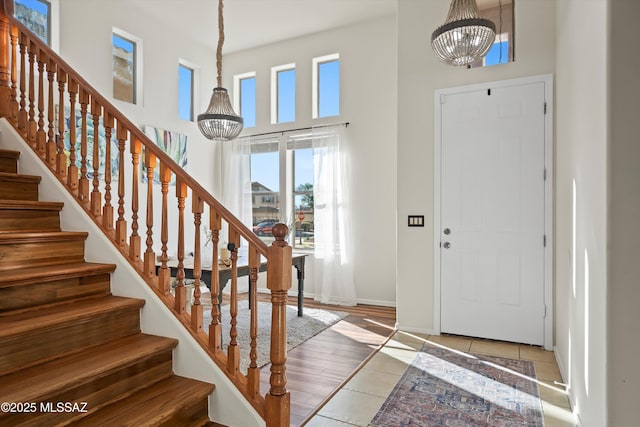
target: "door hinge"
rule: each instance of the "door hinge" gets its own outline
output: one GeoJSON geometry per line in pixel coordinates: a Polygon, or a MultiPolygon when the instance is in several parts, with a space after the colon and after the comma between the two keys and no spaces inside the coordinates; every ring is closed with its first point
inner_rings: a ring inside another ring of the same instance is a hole
{"type": "Polygon", "coordinates": [[[545,180],[546,182],[547,176],[547,170],[548,169],[544,168],[543,173],[543,180],[545,180]]]}
{"type": "Polygon", "coordinates": [[[440,102],[441,104],[445,104],[446,102],[446,95],[442,94],[441,94],[440,98],[440,102]]]}
{"type": "Polygon", "coordinates": [[[547,240],[546,235],[547,234],[543,235],[543,247],[546,247],[546,242],[547,240]]]}
{"type": "Polygon", "coordinates": [[[543,318],[546,318],[547,314],[547,307],[546,305],[547,304],[543,305],[543,318]]]}
{"type": "Polygon", "coordinates": [[[546,116],[547,112],[547,102],[544,102],[544,113],[546,116]]]}

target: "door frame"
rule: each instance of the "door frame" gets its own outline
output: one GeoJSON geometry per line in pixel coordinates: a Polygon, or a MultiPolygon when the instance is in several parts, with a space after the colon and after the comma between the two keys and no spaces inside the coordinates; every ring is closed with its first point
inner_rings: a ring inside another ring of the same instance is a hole
{"type": "Polygon", "coordinates": [[[553,76],[549,74],[525,77],[435,90],[434,97],[434,232],[433,246],[434,260],[434,330],[437,334],[441,334],[441,281],[440,260],[441,200],[441,185],[442,137],[441,133],[442,113],[441,100],[443,96],[475,91],[537,83],[543,83],[545,104],[539,107],[547,109],[544,118],[544,165],[546,173],[546,178],[544,188],[544,231],[546,238],[546,245],[544,249],[544,302],[545,306],[544,335],[544,349],[553,351],[553,327],[554,323],[553,288],[553,250],[554,246],[553,231],[553,190],[554,186],[553,163],[553,76]]]}

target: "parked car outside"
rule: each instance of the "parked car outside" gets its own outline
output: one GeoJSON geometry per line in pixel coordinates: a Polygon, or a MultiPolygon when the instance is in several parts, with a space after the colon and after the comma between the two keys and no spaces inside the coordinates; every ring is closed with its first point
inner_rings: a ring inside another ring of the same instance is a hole
{"type": "Polygon", "coordinates": [[[253,232],[257,235],[259,236],[270,235],[272,234],[272,227],[278,222],[275,220],[268,220],[258,223],[257,225],[253,226],[253,232]]]}

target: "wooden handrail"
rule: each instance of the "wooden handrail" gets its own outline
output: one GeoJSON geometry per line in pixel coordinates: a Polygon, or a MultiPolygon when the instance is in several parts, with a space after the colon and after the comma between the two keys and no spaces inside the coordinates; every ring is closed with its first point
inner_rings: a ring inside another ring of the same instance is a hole
{"type": "Polygon", "coordinates": [[[59,56],[13,16],[13,0],[0,0],[0,117],[5,117],[32,148],[162,301],[168,306],[184,326],[265,420],[267,426],[288,426],[290,418],[290,398],[286,386],[286,294],[291,285],[291,248],[284,240],[289,231],[283,223],[273,227],[275,242],[269,247],[177,164],[136,126],[59,56]],[[257,364],[257,343],[262,337],[258,337],[256,294],[258,271],[263,258],[267,260],[267,287],[271,292],[272,313],[270,351],[271,371],[270,388],[263,397],[260,392],[260,368],[257,364]],[[237,344],[237,272],[238,250],[243,240],[247,245],[252,295],[250,334],[251,349],[244,354],[237,344]],[[216,303],[221,292],[218,276],[218,247],[223,229],[227,229],[231,252],[231,314],[227,338],[223,336],[225,328],[216,303]],[[208,213],[212,245],[210,286],[212,299],[211,322],[205,326],[200,290],[202,263],[201,237],[204,218],[208,213]],[[176,249],[177,271],[173,293],[169,265],[171,245],[176,249]],[[193,258],[193,292],[187,286],[185,264],[187,255],[193,258]],[[170,187],[175,185],[176,204],[172,211],[170,187]],[[169,230],[170,216],[177,225],[174,236],[169,230]],[[240,369],[241,360],[248,360],[246,373],[240,369]],[[67,105],[70,116],[68,125],[65,115],[67,105]],[[192,229],[193,243],[186,238],[192,229]],[[143,164],[146,168],[145,173],[139,173],[143,164]],[[223,343],[229,344],[225,353],[223,343]]]}

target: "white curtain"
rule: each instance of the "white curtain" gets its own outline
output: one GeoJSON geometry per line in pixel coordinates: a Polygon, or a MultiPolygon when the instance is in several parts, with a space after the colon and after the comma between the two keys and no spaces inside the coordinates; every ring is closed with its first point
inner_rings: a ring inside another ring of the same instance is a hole
{"type": "Polygon", "coordinates": [[[356,298],[353,259],[353,245],[349,189],[350,182],[348,174],[349,163],[348,152],[348,144],[346,140],[346,129],[344,125],[314,128],[312,132],[314,175],[314,220],[315,254],[314,274],[317,300],[323,303],[347,305],[356,305],[356,298]]]}
{"type": "MultiPolygon", "coordinates": [[[[230,141],[221,143],[222,161],[222,193],[221,202],[225,207],[248,227],[251,228],[252,224],[251,174],[250,165],[251,144],[250,137],[243,137],[230,141]]],[[[228,228],[224,225],[220,239],[221,243],[228,241],[228,228]]],[[[247,251],[246,244],[242,244],[239,253],[241,255],[247,251]]]]}

